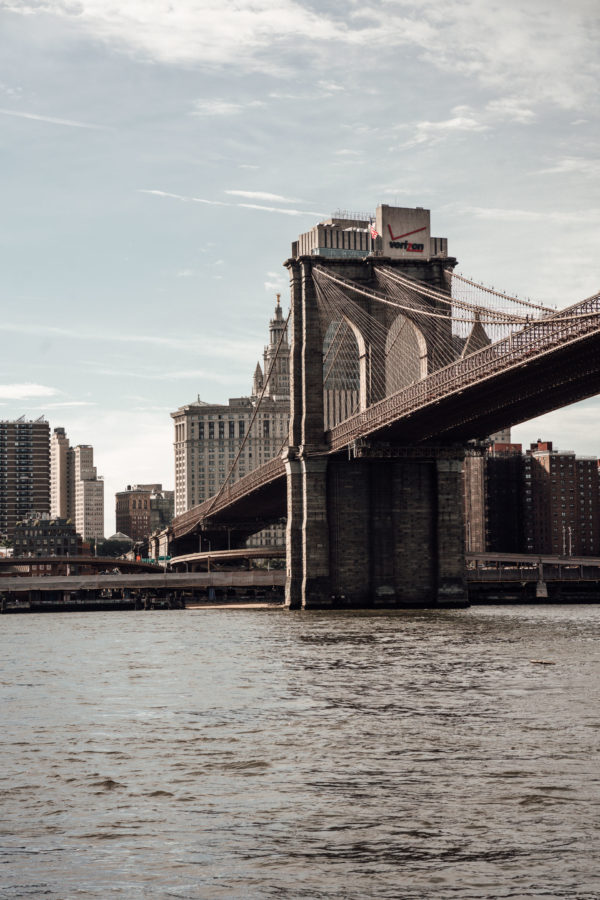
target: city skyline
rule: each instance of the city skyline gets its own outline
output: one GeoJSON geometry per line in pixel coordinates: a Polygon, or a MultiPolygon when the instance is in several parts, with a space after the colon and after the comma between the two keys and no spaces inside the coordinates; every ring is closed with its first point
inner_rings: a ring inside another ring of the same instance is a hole
{"type": "MultiPolygon", "coordinates": [[[[292,241],[338,207],[372,212],[379,202],[431,208],[434,232],[448,236],[450,253],[459,258],[459,271],[502,289],[561,306],[596,292],[600,283],[596,249],[600,219],[597,155],[597,14],[592,4],[489,4],[451,3],[417,10],[405,3],[348,4],[343,18],[327,3],[318,15],[307,3],[237,3],[236,12],[185,2],[170,16],[167,5],[145,9],[130,0],[111,13],[92,0],[77,5],[50,0],[0,4],[3,50],[0,66],[0,118],[4,151],[2,273],[4,355],[0,385],[1,419],[46,417],[52,426],[82,435],[93,445],[109,498],[128,483],[157,481],[173,488],[172,411],[198,396],[213,404],[250,392],[248,376],[262,352],[265,327],[276,291],[288,307],[287,277],[282,265],[292,241]]],[[[581,454],[599,454],[598,399],[593,399],[513,429],[513,438],[525,444],[542,437],[581,454]]]]}

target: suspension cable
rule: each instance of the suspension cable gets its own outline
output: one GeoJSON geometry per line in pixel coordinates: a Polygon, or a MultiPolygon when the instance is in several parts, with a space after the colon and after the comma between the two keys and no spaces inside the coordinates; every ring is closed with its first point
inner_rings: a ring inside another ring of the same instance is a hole
{"type": "Polygon", "coordinates": [[[262,388],[262,390],[253,412],[249,425],[242,442],[225,478],[220,487],[217,493],[213,496],[209,506],[203,517],[208,517],[208,516],[227,485],[238,462],[242,452],[250,436],[254,423],[262,402],[274,368],[283,340],[287,333],[287,329],[291,313],[291,308],[290,308],[276,348],[275,354],[272,360],[262,388]]]}

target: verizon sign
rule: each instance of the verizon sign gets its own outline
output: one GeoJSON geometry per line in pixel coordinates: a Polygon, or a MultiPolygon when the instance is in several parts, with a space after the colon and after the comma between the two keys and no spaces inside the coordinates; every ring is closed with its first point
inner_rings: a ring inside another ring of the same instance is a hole
{"type": "Polygon", "coordinates": [[[377,230],[382,240],[382,250],[384,255],[398,258],[429,259],[430,253],[430,211],[420,208],[404,208],[382,205],[377,208],[376,215],[377,230]]]}

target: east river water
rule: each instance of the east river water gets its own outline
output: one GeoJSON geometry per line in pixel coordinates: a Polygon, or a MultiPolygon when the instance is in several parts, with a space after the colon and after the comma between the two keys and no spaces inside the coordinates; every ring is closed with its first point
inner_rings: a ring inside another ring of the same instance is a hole
{"type": "Polygon", "coordinates": [[[543,605],[384,613],[290,613],[283,611],[218,610],[2,616],[0,620],[2,724],[0,846],[0,896],[6,898],[358,898],[465,900],[472,898],[600,898],[599,779],[600,606],[553,606],[543,605]]]}

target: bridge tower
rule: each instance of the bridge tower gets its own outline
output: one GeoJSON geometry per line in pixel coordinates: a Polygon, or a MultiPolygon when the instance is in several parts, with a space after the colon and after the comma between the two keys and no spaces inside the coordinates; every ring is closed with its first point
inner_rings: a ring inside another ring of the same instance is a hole
{"type": "MultiPolygon", "coordinates": [[[[289,270],[291,297],[290,412],[289,445],[284,453],[287,481],[287,559],[286,604],[291,608],[321,608],[336,604],[390,606],[411,603],[426,605],[465,600],[461,472],[464,452],[455,446],[411,446],[395,441],[379,448],[363,443],[338,456],[330,456],[326,429],[337,422],[328,421],[322,352],[329,322],[319,303],[319,279],[324,271],[336,279],[380,289],[385,270],[394,269],[448,292],[446,273],[457,261],[447,256],[447,240],[430,236],[429,210],[379,206],[375,222],[368,217],[341,215],[318,225],[292,245],[292,256],[285,264],[289,270]]],[[[355,315],[351,309],[343,314],[354,335],[358,350],[356,387],[360,409],[367,409],[394,389],[393,372],[383,378],[390,335],[398,334],[398,312],[355,295],[355,315]],[[363,310],[378,322],[376,333],[366,333],[359,309],[363,310]]],[[[429,304],[438,310],[434,319],[405,310],[404,319],[412,336],[404,351],[415,355],[414,365],[404,369],[414,381],[447,364],[440,356],[440,336],[451,332],[450,308],[432,299],[429,304]]]]}

